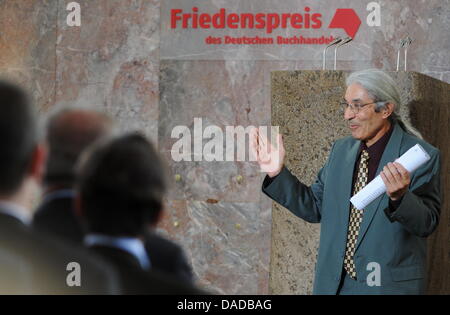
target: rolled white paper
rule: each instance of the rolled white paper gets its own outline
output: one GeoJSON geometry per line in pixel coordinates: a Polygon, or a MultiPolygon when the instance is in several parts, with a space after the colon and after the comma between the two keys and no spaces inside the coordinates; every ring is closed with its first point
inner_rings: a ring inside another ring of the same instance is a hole
{"type": "MultiPolygon", "coordinates": [[[[381,176],[379,175],[374,179],[355,195],[350,199],[351,203],[357,208],[355,209],[362,210],[373,201],[387,191],[381,176]]],[[[410,174],[420,167],[430,159],[430,157],[426,151],[418,144],[410,149],[395,161],[401,164],[410,174]]]]}

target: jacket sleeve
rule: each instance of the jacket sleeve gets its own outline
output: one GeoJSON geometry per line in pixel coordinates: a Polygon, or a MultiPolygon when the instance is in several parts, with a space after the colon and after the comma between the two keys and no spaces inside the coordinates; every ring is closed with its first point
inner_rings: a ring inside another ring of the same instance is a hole
{"type": "Polygon", "coordinates": [[[327,174],[328,166],[331,156],[331,155],[324,167],[319,172],[315,181],[311,186],[307,186],[298,180],[288,169],[284,167],[280,174],[272,179],[267,176],[266,177],[263,183],[262,191],[269,197],[289,210],[295,215],[310,223],[320,223],[321,219],[323,192],[327,174]]]}
{"type": "Polygon", "coordinates": [[[418,169],[412,178],[410,188],[403,197],[400,203],[393,212],[387,209],[386,214],[391,222],[399,222],[411,233],[420,237],[427,237],[435,230],[438,224],[439,220],[441,204],[440,165],[439,151],[436,151],[432,156],[430,161],[424,166],[418,169]]]}

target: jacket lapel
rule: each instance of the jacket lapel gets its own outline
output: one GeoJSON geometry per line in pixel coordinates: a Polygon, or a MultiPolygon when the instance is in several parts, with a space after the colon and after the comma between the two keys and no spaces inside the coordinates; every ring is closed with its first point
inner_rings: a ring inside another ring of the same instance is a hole
{"type": "Polygon", "coordinates": [[[340,174],[340,178],[337,179],[337,193],[336,200],[342,200],[336,203],[340,206],[340,214],[341,226],[345,227],[343,236],[344,236],[346,240],[347,235],[349,216],[350,202],[350,198],[352,191],[352,183],[354,167],[356,161],[358,150],[360,146],[361,141],[355,141],[347,152],[346,151],[345,157],[341,166],[340,174]]]}
{"type": "MultiPolygon", "coordinates": [[[[393,132],[389,141],[384,151],[376,172],[376,175],[379,175],[385,165],[396,160],[399,156],[400,151],[400,147],[403,135],[403,131],[398,124],[395,124],[393,132]]],[[[386,208],[388,205],[388,197],[386,193],[384,193],[370,204],[364,209],[363,220],[361,225],[357,243],[355,250],[357,250],[369,227],[375,215],[380,208],[386,208]]]]}

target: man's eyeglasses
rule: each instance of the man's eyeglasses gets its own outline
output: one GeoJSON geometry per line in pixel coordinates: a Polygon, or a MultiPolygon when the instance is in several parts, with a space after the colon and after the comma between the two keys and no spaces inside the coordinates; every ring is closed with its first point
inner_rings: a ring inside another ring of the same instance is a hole
{"type": "Polygon", "coordinates": [[[351,109],[354,114],[358,114],[360,110],[364,107],[368,105],[381,103],[383,103],[379,101],[377,102],[372,102],[364,104],[357,104],[359,103],[354,104],[350,103],[350,104],[344,101],[341,101],[340,103],[340,107],[344,113],[349,107],[351,109]]]}

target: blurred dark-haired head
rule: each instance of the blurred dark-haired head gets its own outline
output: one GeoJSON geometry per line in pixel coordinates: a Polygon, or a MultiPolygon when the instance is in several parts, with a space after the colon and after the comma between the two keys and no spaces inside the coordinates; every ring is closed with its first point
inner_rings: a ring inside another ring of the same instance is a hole
{"type": "Polygon", "coordinates": [[[149,140],[139,134],[130,134],[98,143],[88,152],[83,156],[80,162],[77,184],[81,210],[88,232],[119,236],[138,236],[144,234],[149,225],[156,223],[163,208],[163,199],[166,188],[164,167],[159,155],[149,140]]]}
{"type": "Polygon", "coordinates": [[[20,88],[11,83],[0,81],[0,132],[1,138],[0,163],[0,196],[8,196],[14,193],[20,186],[24,180],[33,157],[33,154],[38,142],[38,134],[36,114],[25,92],[20,88]]]}

